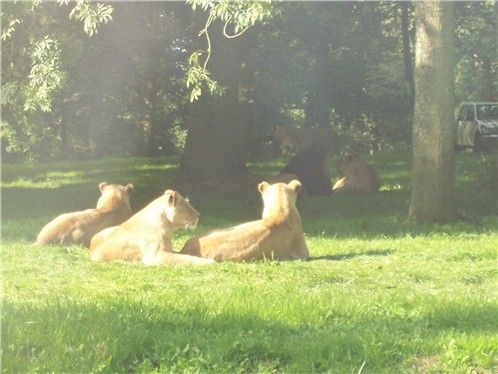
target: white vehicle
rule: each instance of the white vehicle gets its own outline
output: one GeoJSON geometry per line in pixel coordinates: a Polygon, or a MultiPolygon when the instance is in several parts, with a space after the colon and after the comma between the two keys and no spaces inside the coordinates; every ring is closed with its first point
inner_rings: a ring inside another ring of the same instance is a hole
{"type": "Polygon", "coordinates": [[[481,149],[488,146],[496,146],[498,141],[498,102],[465,102],[460,105],[457,121],[456,148],[468,148],[481,149]]]}

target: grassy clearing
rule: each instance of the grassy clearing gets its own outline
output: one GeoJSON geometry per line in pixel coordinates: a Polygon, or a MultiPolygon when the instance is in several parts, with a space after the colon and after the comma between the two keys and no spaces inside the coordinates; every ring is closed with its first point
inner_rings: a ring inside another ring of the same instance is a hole
{"type": "MultiPolygon", "coordinates": [[[[364,363],[363,373],[394,372],[494,372],[498,371],[497,235],[497,195],[488,186],[486,167],[493,155],[458,154],[457,191],[459,210],[469,219],[443,226],[406,223],[410,178],[408,154],[385,154],[369,159],[381,173],[382,191],[374,194],[308,199],[298,203],[313,260],[306,262],[239,264],[225,263],[203,268],[179,267],[160,268],[129,264],[90,264],[86,250],[80,247],[27,247],[44,223],[63,211],[81,209],[94,205],[98,197],[97,184],[104,180],[119,183],[133,182],[137,188],[131,202],[135,211],[168,187],[176,168],[174,159],[120,159],[97,162],[63,163],[28,167],[7,165],[2,167],[2,248],[3,296],[2,325],[2,370],[6,372],[93,372],[152,371],[248,372],[357,372],[364,363]]],[[[201,211],[201,223],[196,232],[253,219],[260,215],[261,204],[255,185],[242,192],[230,191],[191,195],[192,204],[201,211]]],[[[279,169],[282,160],[249,164],[256,179],[279,169]]],[[[173,240],[178,249],[193,232],[178,232],[173,240]]]]}

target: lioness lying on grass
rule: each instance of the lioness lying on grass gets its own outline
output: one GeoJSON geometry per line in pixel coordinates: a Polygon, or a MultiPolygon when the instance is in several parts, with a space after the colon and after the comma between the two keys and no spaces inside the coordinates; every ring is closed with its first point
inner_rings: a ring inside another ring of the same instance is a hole
{"type": "Polygon", "coordinates": [[[362,160],[356,155],[347,155],[338,161],[336,165],[338,172],[345,176],[336,182],[333,187],[333,193],[348,191],[367,192],[374,192],[379,190],[379,181],[377,173],[374,168],[362,160]]]}
{"type": "Polygon", "coordinates": [[[285,260],[298,259],[307,259],[310,255],[304,239],[300,216],[295,204],[298,193],[301,187],[301,182],[294,180],[287,184],[283,183],[270,184],[266,182],[262,182],[257,186],[263,198],[264,206],[261,220],[246,223],[233,227],[221,230],[214,230],[203,235],[189,239],[180,253],[210,258],[220,261],[243,261],[267,259],[285,260]]]}
{"type": "Polygon", "coordinates": [[[190,228],[195,228],[198,222],[199,214],[178,192],[171,190],[166,190],[164,194],[150,203],[144,208],[120,225],[107,231],[105,235],[96,235],[90,245],[90,256],[93,261],[111,261],[115,260],[132,261],[139,261],[147,265],[172,264],[192,264],[199,265],[213,263],[214,260],[181,254],[173,252],[172,235],[173,230],[183,227],[190,228]]]}
{"type": "Polygon", "coordinates": [[[67,213],[60,215],[44,226],[38,235],[35,244],[43,245],[46,244],[82,244],[88,246],[93,235],[102,230],[108,227],[120,224],[131,216],[131,210],[129,200],[134,185],[129,183],[126,187],[118,184],[110,184],[107,182],[103,182],[98,185],[101,192],[101,196],[98,201],[95,209],[90,209],[82,211],[67,213]]]}

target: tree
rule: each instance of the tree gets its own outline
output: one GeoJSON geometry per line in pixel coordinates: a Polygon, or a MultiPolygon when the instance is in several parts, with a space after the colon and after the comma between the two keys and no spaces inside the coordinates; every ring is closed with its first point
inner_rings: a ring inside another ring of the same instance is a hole
{"type": "Polygon", "coordinates": [[[219,184],[228,178],[241,177],[247,175],[246,160],[249,143],[253,129],[253,107],[250,95],[252,73],[248,61],[248,55],[253,45],[253,39],[244,32],[257,22],[271,17],[274,11],[268,3],[218,0],[203,1],[195,0],[191,2],[194,8],[200,6],[209,12],[207,20],[199,35],[204,35],[207,43],[206,50],[194,52],[190,59],[190,68],[187,72],[187,83],[192,87],[191,96],[192,103],[189,108],[188,131],[185,147],[180,166],[180,179],[197,184],[214,183],[219,184]],[[216,95],[200,94],[205,86],[216,95]],[[209,61],[209,68],[216,80],[212,79],[207,69],[209,61]],[[204,53],[204,63],[200,62],[200,55],[204,53]],[[231,26],[235,29],[232,34],[228,30],[231,26]],[[218,21],[225,23],[222,28],[218,21]]]}
{"type": "Polygon", "coordinates": [[[223,96],[203,94],[189,106],[188,132],[185,147],[180,166],[180,178],[185,181],[196,183],[222,182],[228,178],[246,175],[247,140],[251,130],[252,106],[244,96],[242,88],[248,85],[248,72],[244,72],[248,49],[246,43],[246,35],[231,41],[223,40],[223,36],[219,30],[213,30],[211,37],[212,41],[213,61],[210,69],[217,80],[225,88],[223,96]]]}
{"type": "Polygon", "coordinates": [[[83,30],[90,36],[96,34],[99,26],[112,20],[113,8],[109,5],[82,0],[69,5],[63,0],[56,3],[46,3],[38,1],[2,4],[1,18],[3,27],[1,32],[2,50],[2,121],[0,125],[2,141],[2,149],[13,155],[14,159],[21,158],[35,160],[47,160],[57,155],[64,155],[67,147],[67,128],[62,119],[62,113],[56,106],[61,103],[70,101],[73,76],[68,72],[75,67],[82,42],[76,35],[80,30],[79,20],[83,22],[83,30]],[[78,21],[69,21],[69,17],[78,21]]]}
{"type": "MultiPolygon", "coordinates": [[[[217,178],[244,173],[246,142],[250,139],[250,152],[255,152],[268,136],[276,122],[291,126],[331,126],[338,134],[338,146],[364,152],[394,147],[405,148],[410,144],[413,108],[409,87],[410,52],[414,38],[414,3],[386,2],[283,2],[219,0],[191,0],[184,2],[99,3],[87,0],[47,2],[34,1],[2,3],[2,120],[0,124],[1,145],[5,162],[40,161],[73,158],[170,154],[184,149],[188,126],[190,130],[181,168],[187,179],[205,182],[205,175],[217,178]],[[206,98],[191,105],[191,100],[223,91],[224,86],[227,97],[206,98]],[[220,162],[216,171],[206,165],[220,162]],[[193,11],[189,5],[205,12],[193,11]],[[212,42],[208,49],[207,34],[212,42]]],[[[496,3],[492,0],[456,3],[456,94],[459,100],[488,99],[496,90],[496,3]]]]}
{"type": "Polygon", "coordinates": [[[490,0],[486,1],[466,2],[456,2],[455,7],[456,33],[456,58],[457,64],[455,85],[457,98],[461,101],[487,101],[496,96],[498,71],[497,44],[498,5],[495,1],[490,0]]]}
{"type": "Polygon", "coordinates": [[[455,212],[453,191],[454,179],[454,75],[454,3],[438,1],[421,1],[416,3],[415,17],[416,23],[416,31],[415,98],[413,137],[412,188],[409,214],[412,219],[441,223],[453,219],[455,212]]]}
{"type": "Polygon", "coordinates": [[[401,19],[402,33],[403,53],[405,68],[405,74],[406,80],[408,85],[411,98],[413,100],[415,93],[413,72],[412,59],[412,54],[410,46],[410,32],[409,25],[410,21],[409,17],[409,13],[410,1],[402,1],[401,4],[401,19]]]}

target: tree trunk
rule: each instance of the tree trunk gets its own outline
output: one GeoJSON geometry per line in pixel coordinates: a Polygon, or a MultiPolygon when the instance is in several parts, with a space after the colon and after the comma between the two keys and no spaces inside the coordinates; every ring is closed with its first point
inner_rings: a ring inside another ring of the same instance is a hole
{"type": "Polygon", "coordinates": [[[403,53],[404,58],[405,72],[405,78],[407,82],[410,96],[412,102],[415,95],[415,87],[413,74],[412,55],[410,44],[409,23],[409,19],[408,10],[410,3],[407,1],[403,1],[401,3],[402,17],[401,15],[402,31],[403,53]]]}
{"type": "Polygon", "coordinates": [[[88,146],[90,159],[100,159],[103,155],[103,149],[102,142],[104,131],[104,114],[106,109],[102,98],[101,90],[95,89],[95,91],[91,94],[90,103],[91,112],[89,117],[88,130],[88,146]]]}
{"type": "Polygon", "coordinates": [[[64,160],[67,158],[68,154],[68,141],[67,126],[67,122],[65,118],[61,116],[58,119],[57,123],[58,127],[58,133],[57,137],[59,138],[60,142],[59,141],[58,157],[59,159],[64,160]]]}
{"type": "Polygon", "coordinates": [[[106,121],[107,109],[104,100],[104,92],[106,92],[107,80],[110,73],[106,62],[102,61],[101,56],[105,48],[101,38],[96,41],[96,45],[92,47],[86,57],[85,65],[89,67],[84,73],[92,84],[89,87],[87,100],[89,107],[88,130],[88,141],[87,145],[88,149],[88,158],[97,159],[102,157],[104,153],[103,147],[104,129],[106,121]]]}
{"type": "MultiPolygon", "coordinates": [[[[323,37],[315,48],[315,61],[313,69],[313,77],[312,86],[307,96],[307,101],[305,111],[305,126],[329,126],[330,106],[330,83],[328,67],[328,55],[329,49],[327,39],[323,37]]],[[[325,28],[324,33],[328,32],[325,28]]]]}
{"type": "Polygon", "coordinates": [[[409,214],[412,219],[441,223],[451,220],[455,215],[453,190],[454,184],[454,69],[455,65],[454,48],[454,2],[421,1],[416,3],[415,16],[417,31],[416,35],[415,98],[413,137],[412,188],[409,214]]]}
{"type": "MultiPolygon", "coordinates": [[[[151,45],[147,51],[149,58],[146,72],[144,76],[146,83],[146,102],[145,104],[147,113],[146,116],[148,127],[145,132],[146,137],[145,152],[146,156],[157,156],[160,152],[160,139],[158,139],[161,125],[164,122],[160,115],[160,97],[161,83],[159,79],[160,75],[159,69],[160,67],[160,54],[157,48],[151,45]]],[[[154,40],[157,31],[156,26],[159,17],[160,11],[156,6],[147,7],[147,15],[148,21],[146,24],[148,31],[150,40],[154,40]]]]}
{"type": "Polygon", "coordinates": [[[231,178],[247,176],[246,161],[248,135],[251,131],[252,121],[252,106],[244,96],[247,92],[248,82],[248,75],[244,59],[248,50],[246,35],[230,40],[225,39],[219,30],[220,26],[213,24],[210,30],[213,52],[208,68],[214,78],[227,89],[222,97],[212,95],[205,89],[199,99],[190,105],[187,136],[185,148],[180,167],[180,177],[182,181],[198,184],[219,184],[231,178]]]}
{"type": "Polygon", "coordinates": [[[153,81],[146,84],[149,86],[148,93],[147,108],[149,112],[147,116],[148,122],[148,128],[146,132],[146,139],[145,154],[148,156],[154,156],[158,154],[158,143],[157,138],[158,134],[159,120],[157,104],[158,99],[159,85],[157,81],[153,81]]]}

